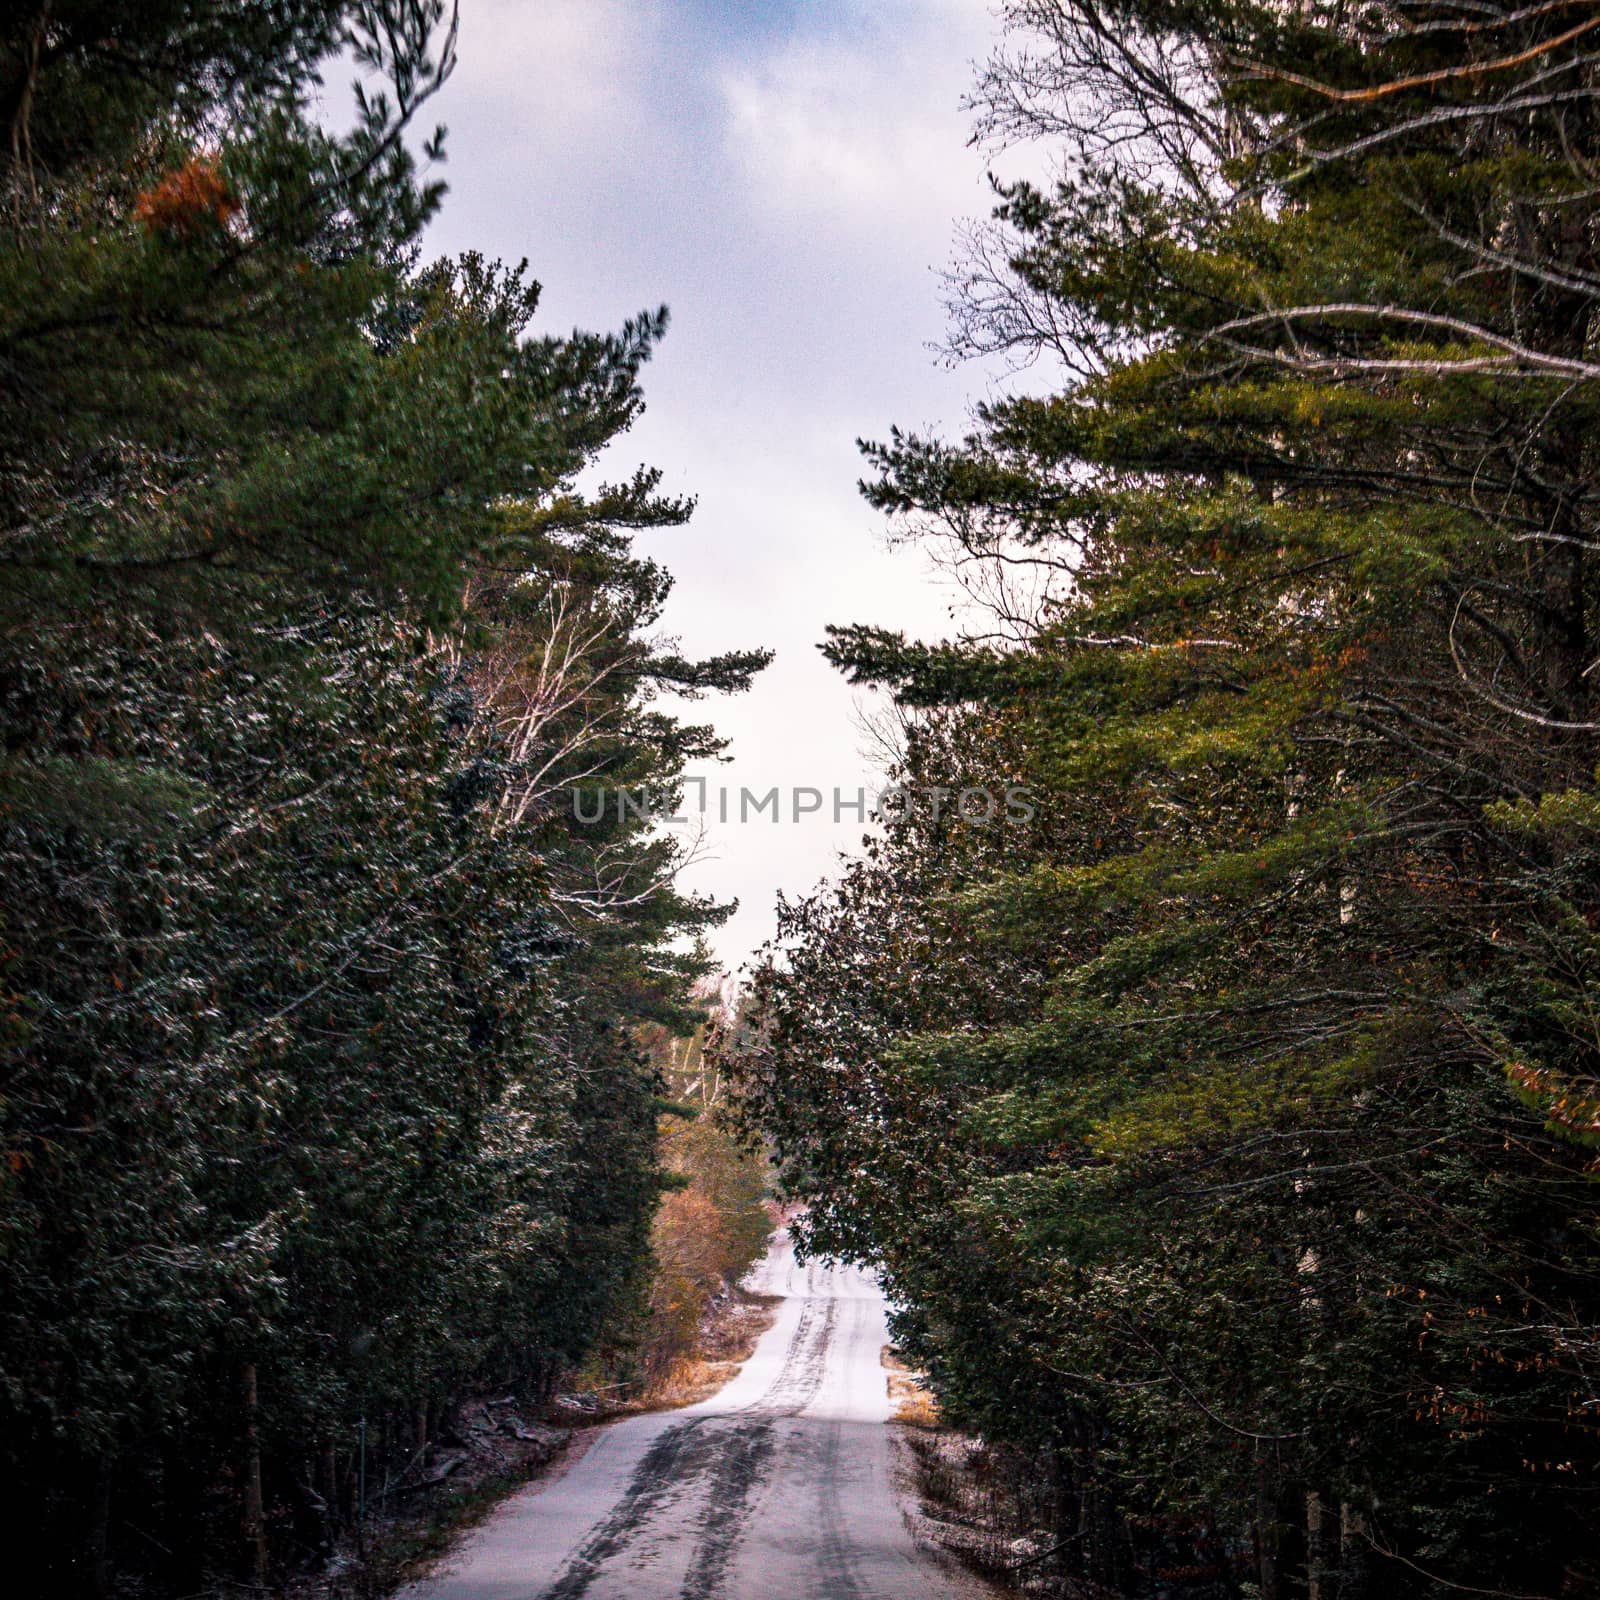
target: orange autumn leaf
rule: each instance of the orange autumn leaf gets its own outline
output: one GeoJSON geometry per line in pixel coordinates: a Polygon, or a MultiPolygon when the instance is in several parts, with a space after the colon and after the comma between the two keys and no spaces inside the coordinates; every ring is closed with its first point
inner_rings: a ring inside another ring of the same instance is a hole
{"type": "Polygon", "coordinates": [[[149,233],[191,238],[206,224],[224,226],[238,210],[237,203],[216,164],[204,157],[193,157],[182,166],[168,173],[157,183],[137,196],[134,203],[134,215],[149,233]]]}

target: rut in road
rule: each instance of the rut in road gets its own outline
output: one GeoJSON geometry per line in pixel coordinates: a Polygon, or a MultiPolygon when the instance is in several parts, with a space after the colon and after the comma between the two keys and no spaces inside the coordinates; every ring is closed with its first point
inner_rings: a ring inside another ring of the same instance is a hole
{"type": "Polygon", "coordinates": [[[674,1425],[649,1449],[612,1514],[597,1527],[544,1596],[544,1600],[579,1600],[606,1564],[617,1558],[650,1523],[653,1514],[668,1495],[679,1496],[700,1481],[709,1479],[695,1545],[681,1595],[683,1600],[713,1600],[742,1528],[747,1503],[760,1482],[773,1452],[773,1418],[797,1416],[816,1396],[825,1372],[838,1301],[807,1300],[781,1369],[766,1397],[723,1417],[699,1417],[674,1425]]]}
{"type": "Polygon", "coordinates": [[[874,1277],[851,1267],[799,1263],[781,1232],[749,1286],[780,1300],[777,1318],[726,1388],[682,1413],[645,1413],[594,1431],[572,1450],[560,1470],[516,1493],[466,1539],[452,1558],[405,1600],[970,1600],[989,1591],[943,1564],[915,1542],[894,1485],[892,1410],[881,1355],[888,1338],[888,1309],[874,1277]]]}

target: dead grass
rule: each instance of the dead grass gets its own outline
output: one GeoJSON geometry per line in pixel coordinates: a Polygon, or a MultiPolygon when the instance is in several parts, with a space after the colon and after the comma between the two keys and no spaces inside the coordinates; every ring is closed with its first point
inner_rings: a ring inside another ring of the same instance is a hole
{"type": "Polygon", "coordinates": [[[884,1346],[880,1357],[894,1409],[896,1477],[911,1503],[907,1517],[915,1540],[942,1562],[962,1569],[996,1600],[1057,1599],[1064,1592],[1035,1560],[1044,1546],[1037,1531],[1018,1517],[1013,1465],[983,1441],[959,1433],[945,1422],[923,1373],[910,1367],[891,1346],[884,1346]]]}
{"type": "Polygon", "coordinates": [[[1052,1543],[1050,1534],[1025,1513],[1022,1503],[1026,1465],[1006,1452],[944,1426],[913,1426],[897,1435],[898,1471],[914,1505],[910,1520],[917,1541],[982,1581],[989,1594],[1013,1600],[1052,1600],[1091,1592],[1061,1579],[1045,1562],[1052,1543]]]}
{"type": "Polygon", "coordinates": [[[899,1400],[892,1420],[900,1425],[928,1430],[936,1430],[942,1426],[936,1402],[930,1394],[919,1386],[910,1386],[903,1397],[896,1394],[896,1380],[890,1379],[890,1399],[899,1400]]]}
{"type": "Polygon", "coordinates": [[[701,1319],[694,1352],[674,1359],[663,1373],[641,1391],[623,1398],[604,1390],[576,1390],[589,1404],[584,1420],[594,1423],[646,1412],[682,1408],[708,1398],[729,1381],[752,1353],[760,1337],[774,1323],[782,1297],[758,1294],[735,1288],[709,1305],[701,1319]]]}
{"type": "Polygon", "coordinates": [[[699,1352],[675,1361],[661,1380],[654,1384],[638,1402],[637,1410],[671,1409],[699,1403],[724,1386],[750,1357],[761,1335],[774,1323],[782,1297],[756,1294],[736,1289],[710,1308],[702,1323],[699,1352]]]}
{"type": "Polygon", "coordinates": [[[668,1371],[639,1402],[643,1409],[671,1409],[693,1404],[708,1397],[729,1380],[737,1369],[737,1363],[708,1361],[698,1357],[686,1357],[675,1360],[668,1371]]]}
{"type": "Polygon", "coordinates": [[[888,1373],[888,1397],[895,1408],[891,1421],[904,1426],[928,1430],[938,1430],[942,1425],[936,1400],[926,1385],[923,1375],[905,1364],[891,1346],[885,1345],[881,1353],[881,1363],[888,1373]]]}

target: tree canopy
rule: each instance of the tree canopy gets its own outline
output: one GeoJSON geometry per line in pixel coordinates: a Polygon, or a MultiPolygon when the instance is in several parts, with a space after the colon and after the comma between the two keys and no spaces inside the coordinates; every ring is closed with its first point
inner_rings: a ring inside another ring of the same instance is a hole
{"type": "Polygon", "coordinates": [[[1590,1009],[1597,898],[1595,655],[1595,57],[1584,7],[1191,5],[1018,0],[972,98],[981,136],[1047,142],[1055,180],[1007,185],[951,281],[955,352],[1001,354],[1056,374],[1051,390],[990,401],[960,442],[898,432],[866,447],[869,499],[993,598],[988,640],[922,644],[864,626],[834,629],[826,653],[852,680],[891,688],[909,722],[899,777],[909,788],[1028,785],[1036,814],[1007,828],[923,812],[895,818],[837,884],[787,909],[775,956],[757,978],[761,1036],[736,1056],[751,1121],[774,1132],[810,1247],[879,1262],[903,1308],[899,1332],[957,1420],[1036,1455],[1057,1492],[1054,1556],[1060,1574],[1146,1594],[1318,1595],[1588,1592],[1596,1485],[1596,1148],[1600,1063],[1590,1009]]]}
{"type": "Polygon", "coordinates": [[[536,1399],[590,1348],[639,1273],[663,1179],[656,1156],[658,1078],[637,1027],[693,1022],[694,935],[728,913],[674,887],[683,847],[632,812],[586,824],[573,796],[624,783],[669,792],[717,737],[667,710],[662,696],[741,690],[768,659],[762,650],[692,661],[654,637],[671,578],[634,541],[690,515],[649,468],[594,489],[596,462],[640,414],[640,375],[668,320],[651,309],[612,334],[534,332],[539,289],[523,266],[421,259],[421,229],[441,201],[442,131],[420,140],[416,120],[452,65],[457,18],[442,0],[145,0],[133,5],[41,0],[0,23],[0,569],[0,864],[0,1462],[31,1547],[68,1563],[50,1581],[103,1590],[114,1568],[187,1594],[214,1578],[279,1576],[321,1549],[356,1508],[358,1450],[401,1473],[452,1398],[476,1385],[517,1384],[536,1399]],[[361,72],[353,131],[336,135],[317,120],[322,75],[361,72]]]}

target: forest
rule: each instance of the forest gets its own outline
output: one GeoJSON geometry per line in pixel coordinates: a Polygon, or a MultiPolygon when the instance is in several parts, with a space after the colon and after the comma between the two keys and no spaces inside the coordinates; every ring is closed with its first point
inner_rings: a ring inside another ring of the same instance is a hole
{"type": "Polygon", "coordinates": [[[573,795],[635,783],[671,795],[687,762],[719,748],[714,731],[665,707],[747,686],[765,652],[686,660],[657,637],[670,577],[634,540],[689,516],[651,470],[598,487],[592,463],[640,414],[640,375],[667,323],[652,309],[613,333],[532,334],[539,289],[526,268],[468,256],[423,266],[418,237],[441,200],[440,139],[417,120],[453,66],[456,17],[444,0],[64,0],[8,10],[0,29],[0,458],[0,1485],[16,1551],[52,1570],[31,1593],[194,1592],[214,1582],[275,1583],[329,1547],[366,1493],[422,1452],[453,1397],[500,1388],[538,1400],[648,1302],[656,1203],[675,1184],[656,1147],[667,1082],[646,1032],[690,1035],[705,1022],[700,935],[727,911],[675,887],[682,842],[613,807],[580,826],[573,795]],[[359,68],[357,117],[330,133],[317,110],[330,61],[359,68]]]}
{"type": "Polygon", "coordinates": [[[949,355],[1009,359],[1020,376],[959,438],[900,429],[863,444],[868,500],[967,587],[977,619],[961,639],[932,643],[841,619],[824,649],[850,680],[893,692],[900,782],[913,794],[1028,786],[1034,818],[1002,827],[952,806],[897,811],[832,883],[787,903],[731,1062],[751,1127],[772,1135],[806,1247],[880,1265],[897,1306],[896,1337],[955,1426],[1004,1446],[1049,1533],[1029,1591],[1074,1596],[1573,1596],[1600,1593],[1600,1153],[1600,606],[1593,559],[1600,550],[1600,14],[1591,3],[1004,0],[1002,40],[970,97],[979,140],[1044,152],[1050,177],[1004,183],[949,280],[949,355]]]}
{"type": "Polygon", "coordinates": [[[529,264],[427,253],[460,16],[446,0],[31,0],[0,18],[0,1504],[40,1594],[149,1599],[290,1591],[346,1549],[380,1496],[408,1491],[465,1397],[694,1384],[704,1308],[765,1247],[768,1160],[801,1254],[874,1268],[889,1295],[896,1356],[926,1378],[942,1426],[985,1443],[1034,1542],[1012,1576],[1060,1600],[1360,1600],[1600,1596],[1600,451],[1600,4],[1582,0],[1002,0],[966,106],[981,149],[1037,157],[960,236],[944,356],[1005,371],[963,434],[891,426],[862,443],[863,492],[885,530],[960,585],[960,627],[938,641],[839,617],[823,654],[877,705],[901,795],[830,881],[779,902],[778,933],[720,1026],[707,939],[733,909],[685,889],[686,839],[609,798],[633,790],[668,810],[724,742],[695,705],[758,683],[767,649],[687,655],[660,630],[673,578],[643,541],[694,512],[651,466],[606,478],[669,318],[651,307],[610,332],[549,333],[529,264]],[[1018,808],[918,802],[969,793],[1028,797],[1018,808]]]}

